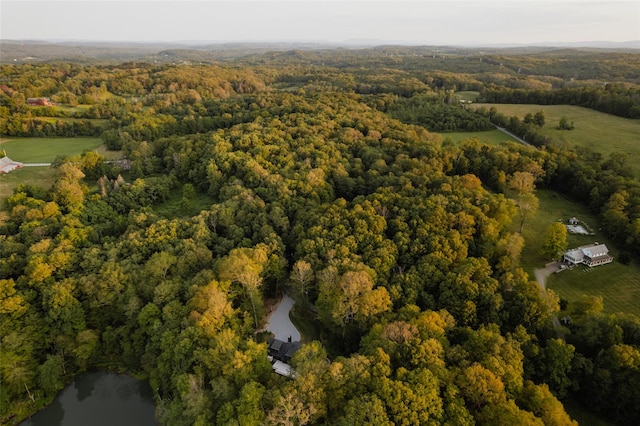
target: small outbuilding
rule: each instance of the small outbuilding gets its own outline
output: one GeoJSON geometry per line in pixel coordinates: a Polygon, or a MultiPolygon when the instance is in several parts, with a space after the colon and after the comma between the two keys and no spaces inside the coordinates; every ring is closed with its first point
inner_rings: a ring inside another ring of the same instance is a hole
{"type": "Polygon", "coordinates": [[[9,157],[5,156],[1,158],[0,159],[0,174],[3,174],[8,173],[24,166],[24,164],[22,163],[11,160],[9,157]]]}
{"type": "Polygon", "coordinates": [[[282,376],[288,377],[295,378],[296,374],[295,370],[288,364],[285,363],[277,360],[273,362],[272,367],[274,371],[278,374],[282,376]]]}

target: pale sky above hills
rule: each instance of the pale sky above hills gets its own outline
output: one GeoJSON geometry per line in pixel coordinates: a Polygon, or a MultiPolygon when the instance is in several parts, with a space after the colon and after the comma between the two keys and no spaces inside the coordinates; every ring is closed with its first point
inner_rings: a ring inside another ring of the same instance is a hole
{"type": "Polygon", "coordinates": [[[610,41],[620,42],[640,39],[640,1],[519,0],[501,1],[365,1],[243,1],[91,1],[33,1],[29,0],[11,1],[1,0],[0,5],[0,39],[116,41],[214,41],[318,41],[341,42],[352,40],[367,40],[429,44],[475,44],[610,41]]]}

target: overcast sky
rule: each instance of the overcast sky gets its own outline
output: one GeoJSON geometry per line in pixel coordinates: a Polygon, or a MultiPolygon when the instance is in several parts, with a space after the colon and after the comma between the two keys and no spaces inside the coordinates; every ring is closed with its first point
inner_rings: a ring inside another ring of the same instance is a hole
{"type": "Polygon", "coordinates": [[[0,0],[0,39],[57,40],[147,41],[323,41],[337,42],[360,40],[430,44],[479,44],[640,40],[640,0],[626,1],[581,1],[577,0],[441,1],[267,1],[179,1],[33,1],[29,0],[11,1],[0,0]]]}

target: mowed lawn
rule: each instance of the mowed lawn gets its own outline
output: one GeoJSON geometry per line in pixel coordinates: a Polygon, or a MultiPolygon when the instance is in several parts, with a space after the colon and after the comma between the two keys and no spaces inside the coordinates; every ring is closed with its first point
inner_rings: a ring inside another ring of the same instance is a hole
{"type": "MultiPolygon", "coordinates": [[[[3,149],[12,160],[27,163],[50,163],[59,155],[77,155],[88,149],[96,151],[108,159],[118,159],[122,154],[118,151],[106,151],[100,138],[86,137],[74,137],[72,138],[8,138],[0,139],[0,156],[3,149]]],[[[55,170],[49,167],[24,167],[8,174],[0,175],[0,210],[4,210],[4,201],[12,194],[15,187],[22,183],[32,184],[47,189],[51,186],[55,179],[55,170]]]]}
{"type": "Polygon", "coordinates": [[[52,162],[58,155],[78,155],[87,150],[97,150],[102,144],[102,139],[93,137],[45,138],[37,138],[7,138],[0,140],[0,150],[4,150],[12,160],[25,163],[47,163],[52,162]]]}
{"type": "Polygon", "coordinates": [[[537,195],[540,201],[540,207],[537,213],[526,221],[523,233],[526,243],[521,259],[523,267],[532,276],[533,270],[542,266],[549,261],[542,256],[542,248],[547,227],[554,221],[567,219],[574,216],[583,221],[595,232],[595,236],[568,235],[569,248],[597,242],[606,244],[614,258],[613,263],[592,268],[581,266],[552,275],[548,278],[547,285],[570,303],[579,299],[583,294],[592,295],[602,295],[604,302],[604,309],[606,313],[625,312],[640,316],[640,264],[636,261],[626,266],[618,261],[619,251],[599,230],[600,223],[595,216],[589,213],[585,206],[570,200],[556,192],[548,190],[537,190],[537,195]]]}
{"type": "Polygon", "coordinates": [[[30,184],[47,189],[51,187],[55,179],[55,170],[49,167],[24,167],[7,174],[0,175],[0,211],[5,209],[4,201],[13,194],[13,190],[21,183],[30,184]]]}
{"type": "Polygon", "coordinates": [[[627,155],[627,163],[636,174],[636,176],[640,176],[640,162],[636,161],[640,156],[640,119],[627,119],[581,107],[566,105],[499,104],[471,104],[475,108],[483,107],[488,108],[494,107],[501,113],[507,116],[516,115],[522,119],[528,112],[534,114],[542,109],[545,113],[546,119],[546,125],[540,129],[541,133],[552,138],[556,145],[567,148],[585,147],[601,153],[605,159],[613,153],[623,153],[627,155]],[[558,123],[563,116],[567,117],[569,122],[574,122],[575,129],[569,131],[557,129],[558,123]]]}

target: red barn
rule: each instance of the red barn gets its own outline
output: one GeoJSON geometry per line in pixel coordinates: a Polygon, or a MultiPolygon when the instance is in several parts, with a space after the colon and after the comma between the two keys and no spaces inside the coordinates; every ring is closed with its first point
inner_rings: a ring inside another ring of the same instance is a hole
{"type": "Polygon", "coordinates": [[[40,97],[42,98],[27,98],[27,104],[31,106],[51,106],[52,104],[48,98],[44,98],[40,97]]]}

